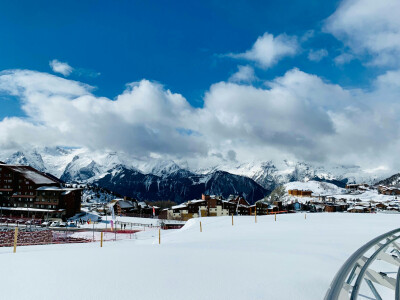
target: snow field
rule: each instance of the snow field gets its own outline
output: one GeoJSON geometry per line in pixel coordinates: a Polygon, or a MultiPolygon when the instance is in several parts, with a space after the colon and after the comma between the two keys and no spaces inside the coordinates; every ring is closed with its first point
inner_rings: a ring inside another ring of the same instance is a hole
{"type": "Polygon", "coordinates": [[[306,221],[303,214],[278,215],[276,223],[273,216],[258,216],[256,224],[253,216],[234,217],[234,226],[231,225],[231,217],[214,217],[189,220],[181,230],[161,231],[161,245],[158,245],[158,230],[137,233],[138,239],[104,243],[103,249],[98,243],[69,245],[30,246],[17,248],[17,253],[13,254],[11,248],[0,248],[0,261],[4,271],[0,276],[2,285],[8,288],[1,290],[2,298],[9,299],[161,299],[322,299],[335,274],[348,257],[365,243],[378,235],[398,227],[400,223],[400,215],[376,214],[319,213],[307,215],[306,221]],[[21,280],[27,273],[40,280],[21,280]],[[203,232],[200,233],[199,221],[202,222],[203,232]]]}

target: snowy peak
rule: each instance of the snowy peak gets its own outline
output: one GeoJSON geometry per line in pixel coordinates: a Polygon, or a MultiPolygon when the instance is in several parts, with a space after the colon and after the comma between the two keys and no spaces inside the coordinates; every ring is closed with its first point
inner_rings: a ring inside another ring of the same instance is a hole
{"type": "Polygon", "coordinates": [[[61,180],[68,182],[78,181],[79,182],[85,182],[91,178],[96,176],[100,173],[100,169],[96,162],[92,160],[88,160],[88,158],[84,157],[74,156],[73,160],[67,165],[64,172],[61,177],[61,180]]]}
{"type": "Polygon", "coordinates": [[[151,169],[149,173],[162,177],[165,177],[178,171],[181,169],[174,161],[170,160],[166,160],[164,161],[157,161],[152,163],[151,165],[152,165],[151,169]]]}
{"type": "Polygon", "coordinates": [[[26,152],[18,151],[14,153],[4,161],[8,164],[21,165],[29,165],[38,170],[42,172],[46,172],[47,170],[43,161],[42,157],[38,152],[34,151],[30,152],[32,153],[26,152]]]}

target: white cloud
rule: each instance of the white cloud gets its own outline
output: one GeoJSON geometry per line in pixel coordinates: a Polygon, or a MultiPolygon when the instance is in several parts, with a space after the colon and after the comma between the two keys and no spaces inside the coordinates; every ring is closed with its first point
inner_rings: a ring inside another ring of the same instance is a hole
{"type": "Polygon", "coordinates": [[[151,152],[156,152],[180,154],[185,153],[206,153],[205,147],[197,141],[196,135],[184,134],[178,130],[188,124],[193,109],[182,96],[163,89],[160,85],[144,80],[129,85],[125,91],[114,100],[101,97],[96,97],[90,93],[91,87],[78,82],[64,79],[48,74],[31,71],[19,70],[15,70],[0,73],[0,91],[20,97],[22,104],[22,108],[29,117],[25,119],[4,119],[0,124],[0,147],[8,148],[12,145],[21,145],[25,144],[43,145],[47,144],[56,145],[86,146],[90,148],[119,150],[128,152],[134,150],[137,155],[147,155],[151,152]]]}
{"type": "Polygon", "coordinates": [[[257,78],[255,75],[254,70],[252,67],[248,66],[238,66],[238,71],[232,75],[229,79],[229,81],[234,82],[238,82],[238,83],[242,82],[247,83],[251,82],[257,79],[257,78]]]}
{"type": "Polygon", "coordinates": [[[49,62],[49,64],[50,66],[55,73],[59,73],[65,76],[69,76],[73,71],[74,69],[67,63],[58,61],[57,59],[54,59],[49,62]]]}
{"type": "Polygon", "coordinates": [[[343,0],[336,11],[326,21],[324,30],[331,33],[337,38],[342,41],[351,49],[354,54],[367,57],[368,63],[372,65],[398,67],[400,62],[398,58],[400,54],[400,20],[399,16],[400,6],[400,1],[396,0],[386,0],[382,1],[370,0],[343,0]]]}
{"type": "Polygon", "coordinates": [[[171,92],[159,84],[145,80],[127,85],[126,90],[114,100],[92,95],[93,88],[82,83],[39,72],[23,70],[11,70],[0,73],[0,93],[13,95],[20,99],[22,108],[28,117],[22,118],[6,118],[0,122],[0,149],[17,149],[24,146],[64,145],[126,152],[136,156],[157,156],[204,162],[213,159],[225,159],[234,161],[261,160],[280,158],[294,158],[312,161],[329,161],[337,163],[359,164],[369,167],[379,165],[399,168],[400,164],[393,154],[400,150],[400,105],[398,101],[400,94],[400,71],[389,71],[375,79],[369,90],[347,89],[325,81],[315,75],[305,73],[297,69],[292,69],[282,76],[265,83],[267,87],[259,87],[231,82],[220,82],[212,85],[204,98],[204,107],[193,108],[182,95],[171,92]]]}
{"type": "Polygon", "coordinates": [[[321,61],[324,57],[328,56],[328,51],[325,49],[320,49],[318,50],[310,50],[308,54],[308,58],[309,60],[317,62],[321,61]]]}
{"type": "Polygon", "coordinates": [[[336,65],[342,65],[347,63],[353,60],[354,59],[354,55],[349,53],[342,53],[334,58],[334,61],[336,65]]]}
{"type": "Polygon", "coordinates": [[[278,62],[278,61],[287,56],[294,56],[299,50],[299,45],[296,36],[289,36],[285,34],[282,34],[275,37],[273,35],[266,32],[263,36],[258,37],[251,49],[243,53],[236,54],[232,53],[227,55],[234,58],[243,59],[256,62],[260,67],[264,68],[268,68],[272,66],[278,62]]]}

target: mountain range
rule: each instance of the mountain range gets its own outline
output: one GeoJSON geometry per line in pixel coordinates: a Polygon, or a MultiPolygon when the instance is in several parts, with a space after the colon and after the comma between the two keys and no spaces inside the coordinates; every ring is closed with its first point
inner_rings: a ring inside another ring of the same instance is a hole
{"type": "Polygon", "coordinates": [[[47,148],[27,149],[9,153],[0,153],[0,160],[10,164],[16,164],[29,165],[43,172],[49,173],[68,183],[90,183],[122,195],[133,197],[142,200],[170,200],[180,203],[184,201],[199,198],[202,193],[227,196],[231,194],[243,195],[249,202],[253,203],[267,195],[277,186],[288,182],[313,180],[328,182],[343,187],[348,183],[363,182],[374,183],[385,178],[390,174],[374,174],[362,170],[359,166],[325,165],[319,165],[302,162],[295,162],[286,160],[278,162],[273,161],[223,164],[201,169],[190,169],[186,163],[177,163],[171,160],[155,159],[137,159],[122,153],[89,151],[88,149],[74,149],[58,147],[47,148]]]}

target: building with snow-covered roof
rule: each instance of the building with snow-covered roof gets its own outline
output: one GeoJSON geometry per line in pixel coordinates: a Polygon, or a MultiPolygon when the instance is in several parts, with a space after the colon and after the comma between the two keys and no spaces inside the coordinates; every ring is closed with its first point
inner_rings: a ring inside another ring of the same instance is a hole
{"type": "Polygon", "coordinates": [[[223,200],[219,197],[215,197],[207,195],[203,195],[201,199],[195,199],[184,203],[179,205],[173,206],[169,209],[163,212],[159,218],[163,218],[179,220],[183,220],[185,221],[191,218],[197,218],[201,214],[202,217],[211,216],[226,216],[237,213],[236,212],[237,205],[228,201],[223,200]]]}
{"type": "Polygon", "coordinates": [[[50,217],[67,218],[76,214],[80,209],[82,189],[68,188],[63,188],[61,181],[53,176],[41,172],[29,166],[0,164],[0,206],[1,214],[5,215],[21,217],[50,218],[50,217]]]}

